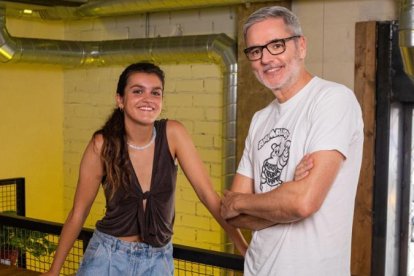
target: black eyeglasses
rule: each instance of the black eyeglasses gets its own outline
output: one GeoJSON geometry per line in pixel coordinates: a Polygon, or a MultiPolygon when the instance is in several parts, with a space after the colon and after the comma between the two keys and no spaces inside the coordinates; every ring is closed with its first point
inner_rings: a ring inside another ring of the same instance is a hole
{"type": "Polygon", "coordinates": [[[270,54],[274,55],[278,55],[283,53],[286,49],[286,42],[293,39],[301,37],[300,35],[297,35],[293,36],[281,39],[275,39],[264,45],[258,46],[254,46],[244,49],[244,52],[249,60],[251,61],[255,61],[261,59],[263,54],[263,49],[266,48],[269,52],[270,54]]]}

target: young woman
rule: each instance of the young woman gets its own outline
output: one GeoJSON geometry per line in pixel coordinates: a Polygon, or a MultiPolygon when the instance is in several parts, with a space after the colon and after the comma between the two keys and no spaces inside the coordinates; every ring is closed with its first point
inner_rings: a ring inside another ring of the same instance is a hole
{"type": "Polygon", "coordinates": [[[123,71],[119,78],[116,94],[117,107],[102,128],[94,134],[85,151],[80,165],[79,178],[73,205],[63,228],[54,260],[49,271],[43,275],[58,275],[69,251],[73,245],[88,215],[101,183],[106,197],[106,215],[96,223],[96,229],[84,255],[77,275],[174,275],[171,239],[174,217],[175,188],[178,162],[199,198],[230,236],[239,252],[245,253],[247,245],[240,232],[225,222],[220,216],[220,200],[212,185],[207,172],[198,154],[190,136],[182,124],[173,120],[157,120],[162,108],[164,83],[164,72],[157,66],[150,63],[137,63],[129,66],[123,71]]]}

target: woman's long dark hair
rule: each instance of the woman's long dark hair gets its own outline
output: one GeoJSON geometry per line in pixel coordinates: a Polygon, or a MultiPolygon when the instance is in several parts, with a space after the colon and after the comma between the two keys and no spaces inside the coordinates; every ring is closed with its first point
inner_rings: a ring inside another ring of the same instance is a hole
{"type": "MultiPolygon", "coordinates": [[[[128,192],[131,175],[129,168],[128,170],[129,161],[125,138],[125,134],[124,114],[122,109],[116,108],[107,120],[103,127],[94,133],[94,137],[98,134],[102,134],[104,139],[101,153],[101,157],[104,164],[106,189],[109,189],[110,193],[110,199],[121,186],[128,192]]],[[[120,97],[124,97],[125,89],[128,79],[131,74],[141,72],[141,73],[154,74],[161,80],[163,88],[165,79],[163,71],[157,66],[151,63],[143,62],[138,62],[130,65],[124,69],[119,78],[116,92],[120,97]]]]}

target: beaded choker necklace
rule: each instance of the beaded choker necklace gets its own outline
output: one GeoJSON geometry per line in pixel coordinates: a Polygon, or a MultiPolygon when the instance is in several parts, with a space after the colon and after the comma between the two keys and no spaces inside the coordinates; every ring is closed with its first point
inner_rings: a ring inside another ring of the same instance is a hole
{"type": "Polygon", "coordinates": [[[143,146],[139,146],[132,144],[128,142],[127,141],[127,145],[131,148],[135,150],[143,150],[149,147],[154,143],[156,136],[156,130],[154,126],[151,139],[149,143],[143,146]]]}

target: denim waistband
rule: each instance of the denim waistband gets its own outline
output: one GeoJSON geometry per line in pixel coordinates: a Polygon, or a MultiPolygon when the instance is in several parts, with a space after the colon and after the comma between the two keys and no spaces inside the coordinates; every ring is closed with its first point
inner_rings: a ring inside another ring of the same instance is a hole
{"type": "Polygon", "coordinates": [[[149,253],[164,252],[172,248],[171,242],[162,247],[154,247],[146,243],[142,242],[132,242],[124,241],[118,238],[111,235],[106,234],[95,229],[93,235],[100,240],[104,244],[112,249],[112,251],[119,250],[133,253],[137,251],[145,251],[149,253]]]}

